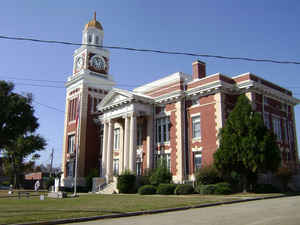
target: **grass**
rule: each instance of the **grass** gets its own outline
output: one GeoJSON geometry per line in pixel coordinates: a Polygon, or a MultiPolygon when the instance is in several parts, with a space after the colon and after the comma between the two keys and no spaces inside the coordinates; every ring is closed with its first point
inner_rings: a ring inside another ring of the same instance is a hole
{"type": "Polygon", "coordinates": [[[204,196],[196,195],[180,197],[182,196],[158,196],[122,195],[100,195],[91,194],[87,195],[82,195],[77,198],[54,199],[46,198],[43,202],[36,197],[18,199],[16,198],[0,198],[0,224],[10,224],[34,221],[34,222],[68,218],[77,218],[81,217],[130,212],[146,210],[160,209],[174,207],[198,205],[199,204],[211,202],[218,202],[228,200],[221,196],[204,196]]]}
{"type": "MultiPolygon", "coordinates": [[[[21,198],[23,199],[13,198],[0,198],[0,224],[12,224],[26,222],[35,222],[68,218],[74,218],[112,214],[128,212],[140,211],[187,206],[197,205],[207,203],[228,201],[234,199],[240,199],[246,197],[248,194],[236,195],[228,195],[224,196],[220,195],[194,195],[178,196],[174,195],[170,196],[152,195],[153,196],[130,195],[105,195],[87,194],[74,198],[56,199],[46,198],[42,202],[39,197],[21,198]]],[[[265,196],[263,195],[251,195],[249,197],[265,196]]]]}

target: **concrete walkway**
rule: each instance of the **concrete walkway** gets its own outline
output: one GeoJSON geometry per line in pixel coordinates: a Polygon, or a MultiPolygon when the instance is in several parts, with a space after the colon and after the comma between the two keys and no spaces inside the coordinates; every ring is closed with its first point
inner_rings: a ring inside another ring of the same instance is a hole
{"type": "Polygon", "coordinates": [[[241,203],[204,208],[181,211],[151,215],[147,215],[132,217],[100,220],[80,223],[72,223],[72,225],[76,224],[81,225],[117,225],[121,224],[132,225],[134,224],[139,225],[174,225],[178,224],[183,225],[187,224],[192,225],[300,225],[300,196],[290,197],[264,200],[241,203]]]}

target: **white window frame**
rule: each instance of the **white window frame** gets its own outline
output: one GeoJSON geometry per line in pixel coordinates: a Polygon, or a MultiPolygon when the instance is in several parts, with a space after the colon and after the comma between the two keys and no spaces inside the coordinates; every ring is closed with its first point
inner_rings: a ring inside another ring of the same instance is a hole
{"type": "Polygon", "coordinates": [[[192,122],[192,138],[195,139],[200,139],[200,141],[202,136],[201,127],[201,115],[199,114],[195,115],[194,114],[191,118],[192,122]],[[196,135],[195,125],[198,124],[199,122],[199,130],[200,131],[196,132],[200,134],[197,136],[196,135]]]}
{"type": "Polygon", "coordinates": [[[170,117],[168,116],[164,117],[161,117],[156,119],[156,142],[159,143],[165,143],[170,141],[170,127],[171,129],[170,117]]]}
{"type": "Polygon", "coordinates": [[[115,128],[114,131],[114,150],[119,150],[120,146],[120,128],[115,128]]]}
{"type": "Polygon", "coordinates": [[[119,175],[119,160],[120,159],[116,158],[114,159],[113,160],[113,174],[115,175],[119,175]]]}
{"type": "Polygon", "coordinates": [[[72,134],[68,135],[68,153],[72,154],[73,152],[74,154],[75,148],[75,134],[72,134]]]}
{"type": "Polygon", "coordinates": [[[202,168],[202,152],[194,152],[194,160],[193,158],[194,166],[194,172],[197,172],[198,170],[198,169],[202,168]],[[197,168],[196,164],[197,166],[196,161],[197,158],[200,158],[200,167],[198,166],[197,168]]]}

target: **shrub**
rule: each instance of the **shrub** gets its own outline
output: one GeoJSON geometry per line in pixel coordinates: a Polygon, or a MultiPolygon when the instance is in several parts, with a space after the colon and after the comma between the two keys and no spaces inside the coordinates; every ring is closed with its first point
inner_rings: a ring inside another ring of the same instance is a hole
{"type": "Polygon", "coordinates": [[[211,185],[199,185],[196,187],[196,191],[201,194],[214,194],[215,189],[215,185],[213,184],[209,184],[211,185]]]}
{"type": "Polygon", "coordinates": [[[257,193],[276,193],[281,192],[278,189],[271,184],[256,184],[254,188],[254,192],[257,193]]]}
{"type": "Polygon", "coordinates": [[[163,161],[151,174],[150,179],[149,177],[150,184],[157,186],[160,184],[165,183],[170,183],[172,179],[172,175],[168,168],[167,168],[165,163],[163,161]]]}
{"type": "Polygon", "coordinates": [[[222,181],[215,167],[211,166],[207,166],[207,167],[200,168],[198,172],[196,174],[196,179],[198,186],[199,184],[206,185],[211,184],[215,184],[222,181]]]}
{"type": "Polygon", "coordinates": [[[215,187],[214,194],[231,194],[233,192],[230,184],[225,182],[221,182],[223,183],[219,183],[215,184],[215,187]]]}
{"type": "Polygon", "coordinates": [[[176,184],[160,184],[157,189],[157,194],[168,195],[174,194],[174,192],[176,188],[176,184]]]}
{"type": "Polygon", "coordinates": [[[149,195],[156,194],[157,188],[155,186],[151,185],[143,185],[145,186],[141,186],[138,190],[138,193],[142,195],[149,195]]]}
{"type": "Polygon", "coordinates": [[[119,193],[136,193],[135,183],[136,179],[136,176],[127,171],[124,172],[124,173],[118,176],[117,185],[118,191],[119,189],[119,193]]]}
{"type": "Polygon", "coordinates": [[[194,189],[192,185],[188,184],[181,184],[177,185],[177,186],[175,190],[175,194],[179,195],[192,194],[194,193],[194,189]]]}

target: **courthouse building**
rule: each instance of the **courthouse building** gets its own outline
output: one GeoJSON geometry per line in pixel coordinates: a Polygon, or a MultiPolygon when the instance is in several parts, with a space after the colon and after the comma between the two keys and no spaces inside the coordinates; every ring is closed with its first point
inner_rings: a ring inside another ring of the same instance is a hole
{"type": "Polygon", "coordinates": [[[218,73],[206,75],[206,63],[199,61],[192,62],[192,75],[181,72],[177,72],[160,79],[136,88],[131,91],[114,88],[115,84],[113,77],[109,73],[110,60],[109,50],[102,48],[104,32],[101,24],[94,18],[84,26],[82,38],[82,46],[74,51],[74,63],[73,72],[66,82],[66,111],[64,133],[63,156],[62,168],[63,172],[63,185],[72,186],[75,169],[76,150],[78,158],[78,170],[79,183],[83,185],[84,178],[93,169],[97,168],[100,177],[104,177],[107,183],[113,181],[113,177],[127,170],[141,176],[145,170],[154,168],[159,160],[164,159],[173,176],[173,181],[179,183],[194,179],[194,172],[198,169],[213,162],[213,155],[219,145],[218,132],[225,124],[226,119],[233,108],[239,95],[246,95],[251,102],[254,109],[261,114],[267,127],[277,135],[277,141],[281,151],[282,164],[295,169],[298,165],[298,159],[294,107],[300,101],[293,96],[291,91],[263,79],[251,73],[245,73],[237,76],[231,77],[218,73]]]}

